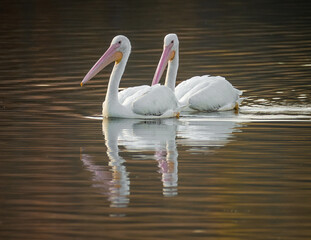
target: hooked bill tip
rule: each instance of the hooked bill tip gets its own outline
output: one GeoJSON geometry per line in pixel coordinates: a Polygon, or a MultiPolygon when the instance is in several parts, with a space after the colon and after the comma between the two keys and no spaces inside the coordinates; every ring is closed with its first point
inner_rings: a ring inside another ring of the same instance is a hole
{"type": "Polygon", "coordinates": [[[83,82],[81,82],[80,84],[81,88],[83,86],[83,82]]]}

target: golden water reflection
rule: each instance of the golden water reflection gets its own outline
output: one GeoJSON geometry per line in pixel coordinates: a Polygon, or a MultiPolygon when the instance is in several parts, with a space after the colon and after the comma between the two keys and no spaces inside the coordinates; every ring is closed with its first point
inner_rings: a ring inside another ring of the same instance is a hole
{"type": "Polygon", "coordinates": [[[0,148],[0,239],[139,239],[269,239],[311,239],[310,175],[311,97],[311,60],[310,1],[163,1],[114,1],[2,0],[0,10],[0,42],[1,46],[0,65],[0,148]],[[171,32],[178,34],[180,43],[180,64],[177,77],[177,83],[196,75],[222,75],[237,88],[244,91],[245,99],[238,114],[234,115],[204,113],[184,116],[174,122],[148,123],[122,123],[109,135],[117,137],[116,142],[108,142],[102,131],[102,122],[85,117],[100,114],[110,72],[104,71],[83,89],[79,85],[83,77],[115,35],[124,34],[131,40],[132,50],[120,87],[128,87],[150,84],[162,51],[164,35],[171,32]]]}

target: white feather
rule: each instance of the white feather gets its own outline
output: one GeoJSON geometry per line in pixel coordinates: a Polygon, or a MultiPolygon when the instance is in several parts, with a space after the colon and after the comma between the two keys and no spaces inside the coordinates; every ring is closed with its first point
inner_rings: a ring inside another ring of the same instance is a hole
{"type": "Polygon", "coordinates": [[[151,86],[145,85],[141,85],[143,86],[130,87],[123,90],[118,93],[118,97],[120,104],[127,106],[128,106],[138,97],[149,91],[150,87],[151,86]]]}
{"type": "Polygon", "coordinates": [[[152,115],[159,116],[166,113],[168,111],[174,108],[176,112],[179,107],[178,102],[172,90],[165,86],[157,85],[153,85],[155,86],[150,87],[148,91],[147,91],[143,94],[135,99],[132,104],[132,109],[136,114],[145,115],[152,115]]]}
{"type": "Polygon", "coordinates": [[[179,106],[176,98],[172,90],[164,86],[158,84],[153,86],[144,85],[135,87],[131,87],[123,90],[118,93],[118,98],[120,103],[125,107],[131,109],[135,113],[141,115],[151,115],[158,116],[162,115],[168,111],[174,109],[175,112],[177,112],[179,106]]]}
{"type": "Polygon", "coordinates": [[[163,52],[153,79],[152,84],[157,84],[160,80],[166,66],[168,66],[165,82],[165,86],[167,86],[174,91],[177,99],[182,107],[182,111],[221,111],[230,110],[236,108],[244,100],[240,96],[242,92],[233,87],[226,79],[220,76],[215,76],[217,77],[206,75],[193,77],[182,82],[175,88],[177,72],[179,63],[179,41],[176,34],[167,34],[164,39],[163,52]]]}
{"type": "Polygon", "coordinates": [[[129,40],[125,36],[119,35],[113,39],[110,46],[101,58],[94,65],[81,82],[81,86],[94,77],[99,72],[109,64],[114,61],[114,66],[109,80],[106,97],[103,103],[103,117],[108,118],[108,117],[121,118],[144,118],[142,119],[166,118],[179,116],[178,102],[172,90],[167,87],[161,86],[154,86],[150,87],[145,85],[126,89],[120,92],[118,91],[120,82],[126,66],[127,61],[131,51],[131,45],[129,40]]]}
{"type": "Polygon", "coordinates": [[[188,110],[209,111],[222,111],[229,110],[233,109],[236,105],[240,103],[239,96],[243,93],[235,88],[225,78],[218,76],[214,77],[206,75],[203,76],[197,76],[184,81],[176,87],[175,92],[177,98],[182,105],[188,105],[188,110]]]}

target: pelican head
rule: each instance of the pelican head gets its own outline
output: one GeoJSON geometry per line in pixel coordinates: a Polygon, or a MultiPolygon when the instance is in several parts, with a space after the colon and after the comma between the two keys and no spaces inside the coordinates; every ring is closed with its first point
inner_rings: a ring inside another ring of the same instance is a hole
{"type": "Polygon", "coordinates": [[[163,73],[168,63],[173,61],[175,59],[176,51],[178,54],[179,45],[179,41],[177,35],[173,33],[166,35],[164,39],[163,51],[159,62],[153,79],[152,84],[153,85],[157,84],[160,80],[163,73]]]}
{"type": "Polygon", "coordinates": [[[94,65],[89,71],[82,81],[80,85],[82,86],[96,75],[104,68],[108,65],[114,61],[116,65],[119,64],[124,57],[128,58],[129,55],[131,50],[131,46],[130,42],[128,38],[122,35],[117,35],[119,36],[114,37],[110,45],[110,46],[103,55],[94,65]]]}

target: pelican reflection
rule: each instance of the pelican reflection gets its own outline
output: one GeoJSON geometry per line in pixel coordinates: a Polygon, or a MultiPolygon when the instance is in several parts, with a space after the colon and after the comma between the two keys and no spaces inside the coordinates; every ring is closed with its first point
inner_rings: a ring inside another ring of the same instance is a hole
{"type": "Polygon", "coordinates": [[[88,154],[82,152],[80,157],[84,165],[89,171],[93,173],[92,181],[95,183],[92,186],[99,190],[101,194],[106,195],[110,203],[110,207],[127,207],[129,202],[130,187],[130,183],[126,167],[122,164],[126,161],[123,158],[115,154],[113,146],[107,144],[107,154],[109,158],[109,166],[103,166],[96,162],[93,157],[88,154]]]}
{"type": "Polygon", "coordinates": [[[177,135],[177,144],[190,147],[193,152],[208,152],[212,153],[217,149],[224,146],[233,139],[233,132],[240,132],[241,124],[236,121],[236,115],[234,111],[227,111],[225,112],[200,113],[195,115],[190,115],[179,119],[179,123],[177,135]]]}
{"type": "Polygon", "coordinates": [[[185,151],[198,152],[213,152],[231,141],[234,132],[240,131],[236,122],[232,121],[228,121],[221,115],[207,115],[200,117],[192,116],[179,119],[163,119],[151,120],[129,119],[104,119],[102,122],[102,132],[104,136],[109,160],[108,166],[103,166],[93,161],[91,156],[85,153],[81,154],[83,162],[87,169],[93,173],[93,186],[100,189],[101,193],[107,195],[112,207],[127,207],[129,203],[130,187],[130,176],[124,164],[126,160],[120,156],[120,152],[129,152],[139,153],[139,156],[146,156],[150,158],[150,151],[155,153],[153,155],[158,164],[158,171],[161,175],[163,195],[168,197],[178,195],[178,157],[177,144],[189,148],[185,151]]]}
{"type": "Polygon", "coordinates": [[[125,159],[119,155],[119,147],[123,146],[122,152],[135,152],[139,151],[140,153],[154,151],[154,158],[157,160],[159,168],[158,172],[162,174],[163,196],[173,196],[177,195],[178,177],[178,161],[177,163],[178,154],[175,141],[177,126],[177,119],[171,119],[144,120],[134,119],[104,119],[102,123],[102,131],[105,138],[105,143],[109,160],[108,166],[103,166],[95,162],[91,155],[86,153],[82,149],[81,159],[85,166],[93,175],[93,187],[98,188],[102,194],[107,195],[112,207],[127,207],[129,203],[130,187],[130,179],[125,164],[125,159]]]}
{"type": "Polygon", "coordinates": [[[174,119],[141,120],[133,119],[104,119],[102,127],[107,146],[107,151],[113,149],[114,153],[109,152],[108,156],[110,160],[113,153],[115,158],[119,155],[118,146],[122,145],[126,150],[128,152],[142,152],[154,151],[154,158],[157,160],[159,168],[158,172],[162,174],[163,196],[173,196],[177,195],[178,177],[178,154],[176,144],[176,135],[178,120],[174,119]]]}

